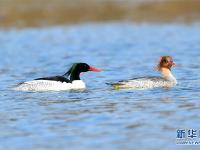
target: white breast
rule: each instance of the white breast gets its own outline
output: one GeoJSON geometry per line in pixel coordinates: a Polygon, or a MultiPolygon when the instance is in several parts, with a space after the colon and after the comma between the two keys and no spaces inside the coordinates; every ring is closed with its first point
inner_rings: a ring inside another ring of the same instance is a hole
{"type": "Polygon", "coordinates": [[[21,84],[16,87],[15,90],[24,91],[54,91],[68,90],[73,89],[82,89],[86,88],[85,83],[81,80],[76,80],[72,81],[72,83],[61,82],[57,81],[45,80],[34,80],[32,81],[28,81],[21,84]]]}

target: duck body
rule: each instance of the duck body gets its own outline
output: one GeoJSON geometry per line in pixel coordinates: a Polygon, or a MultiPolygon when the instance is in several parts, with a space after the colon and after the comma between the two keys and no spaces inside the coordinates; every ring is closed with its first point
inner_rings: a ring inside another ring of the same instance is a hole
{"type": "Polygon", "coordinates": [[[116,89],[121,89],[125,88],[132,89],[141,89],[158,88],[160,87],[165,88],[169,88],[175,86],[177,83],[176,78],[175,80],[173,79],[168,79],[161,77],[157,77],[151,76],[149,77],[144,77],[136,78],[129,80],[121,81],[117,83],[112,84],[112,86],[116,89]]]}
{"type": "Polygon", "coordinates": [[[86,87],[85,83],[81,80],[75,80],[71,82],[66,80],[66,81],[59,80],[61,81],[55,80],[51,80],[39,79],[35,79],[35,80],[24,82],[19,84],[15,89],[15,90],[22,91],[58,91],[74,89],[74,90],[79,89],[85,89],[86,87]]]}
{"type": "Polygon", "coordinates": [[[76,63],[70,68],[68,72],[61,76],[55,76],[49,77],[39,78],[29,81],[23,82],[17,85],[14,89],[20,91],[55,91],[70,90],[85,89],[86,87],[85,83],[80,79],[80,73],[83,72],[92,71],[99,72],[102,70],[99,70],[84,63],[76,63]],[[69,80],[68,78],[69,76],[69,80]]]}

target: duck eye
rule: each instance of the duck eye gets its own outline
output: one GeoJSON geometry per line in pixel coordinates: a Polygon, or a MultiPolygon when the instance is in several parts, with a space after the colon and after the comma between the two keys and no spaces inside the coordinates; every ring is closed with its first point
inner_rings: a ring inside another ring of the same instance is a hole
{"type": "Polygon", "coordinates": [[[85,64],[84,67],[86,69],[89,67],[85,64]]]}
{"type": "Polygon", "coordinates": [[[163,62],[164,63],[168,63],[168,60],[164,59],[163,62]]]}

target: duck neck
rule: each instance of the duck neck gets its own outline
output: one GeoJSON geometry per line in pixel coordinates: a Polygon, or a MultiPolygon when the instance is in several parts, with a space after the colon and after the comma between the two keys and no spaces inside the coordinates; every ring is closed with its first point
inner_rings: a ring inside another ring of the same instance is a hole
{"type": "Polygon", "coordinates": [[[161,68],[160,72],[161,72],[162,77],[168,80],[176,80],[172,73],[171,74],[171,70],[167,68],[161,68]]]}
{"type": "Polygon", "coordinates": [[[71,71],[70,77],[70,81],[79,80],[80,80],[80,71],[76,70],[75,69],[72,73],[71,71]]]}

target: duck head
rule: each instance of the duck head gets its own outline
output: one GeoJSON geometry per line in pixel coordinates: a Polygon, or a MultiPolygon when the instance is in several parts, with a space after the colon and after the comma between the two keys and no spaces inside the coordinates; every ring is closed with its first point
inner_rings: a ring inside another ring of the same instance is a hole
{"type": "Polygon", "coordinates": [[[175,79],[171,72],[171,69],[174,65],[175,67],[175,64],[171,56],[162,56],[160,59],[160,60],[157,66],[158,71],[160,71],[160,72],[165,79],[172,80],[172,79],[175,80],[175,79]]]}
{"type": "Polygon", "coordinates": [[[64,75],[65,76],[70,76],[70,79],[71,81],[76,80],[80,80],[80,73],[85,72],[91,71],[96,72],[101,72],[102,70],[97,69],[91,66],[86,63],[74,63],[71,67],[64,75]]]}
{"type": "Polygon", "coordinates": [[[175,64],[171,56],[161,56],[160,60],[157,66],[158,71],[162,71],[163,68],[171,70],[172,67],[176,65],[175,64]]]}

